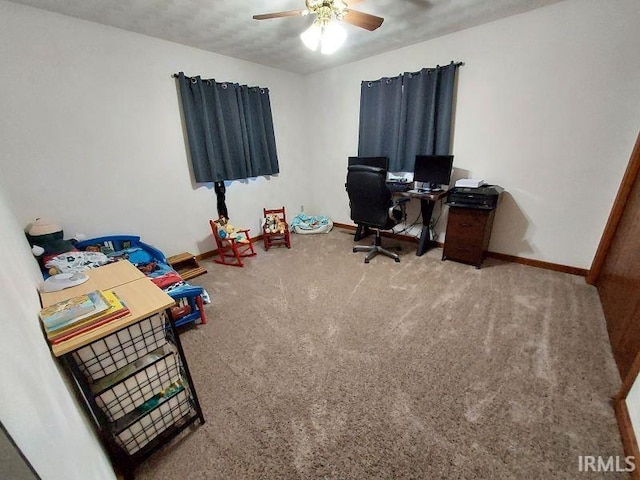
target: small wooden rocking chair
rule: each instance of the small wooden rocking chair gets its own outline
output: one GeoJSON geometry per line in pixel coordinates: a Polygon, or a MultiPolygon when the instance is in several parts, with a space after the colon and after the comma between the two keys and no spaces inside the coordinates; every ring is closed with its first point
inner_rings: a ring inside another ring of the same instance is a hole
{"type": "Polygon", "coordinates": [[[209,221],[217,247],[217,252],[220,258],[214,258],[213,261],[220,264],[243,267],[242,258],[248,257],[256,255],[249,233],[249,229],[241,230],[237,230],[237,232],[244,234],[249,243],[243,243],[227,237],[223,238],[218,234],[219,221],[209,221]]]}
{"type": "Polygon", "coordinates": [[[263,209],[265,221],[268,215],[275,215],[278,217],[279,221],[284,223],[284,232],[277,231],[273,232],[266,230],[266,222],[263,226],[263,237],[265,250],[269,250],[272,245],[286,245],[287,248],[291,248],[289,226],[286,220],[285,206],[279,209],[263,209]]]}

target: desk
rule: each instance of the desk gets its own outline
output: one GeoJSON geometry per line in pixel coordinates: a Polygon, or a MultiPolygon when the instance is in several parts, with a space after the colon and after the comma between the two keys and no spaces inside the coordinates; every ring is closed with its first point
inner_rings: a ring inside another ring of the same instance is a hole
{"type": "MultiPolygon", "coordinates": [[[[448,189],[444,189],[438,192],[425,192],[421,193],[413,191],[403,192],[392,192],[392,196],[415,198],[420,200],[420,210],[422,217],[422,232],[420,232],[420,238],[418,242],[418,248],[415,253],[419,258],[426,253],[429,249],[435,247],[436,243],[430,239],[429,226],[433,212],[433,208],[437,201],[447,196],[448,189]]],[[[356,230],[356,234],[353,240],[356,242],[369,234],[368,228],[361,225],[357,225],[356,230]]]]}
{"type": "MultiPolygon", "coordinates": [[[[422,217],[422,229],[418,243],[418,248],[416,254],[419,258],[426,253],[429,249],[435,247],[436,243],[430,239],[429,226],[433,212],[433,208],[437,201],[447,196],[448,189],[444,189],[438,192],[425,192],[421,193],[413,191],[401,192],[392,192],[392,196],[415,198],[420,200],[420,210],[422,217]]],[[[369,234],[368,228],[361,225],[357,225],[354,240],[356,242],[369,234]]]]}
{"type": "Polygon", "coordinates": [[[432,248],[437,244],[431,240],[429,228],[435,203],[443,198],[447,195],[448,189],[444,189],[436,192],[427,192],[421,193],[409,191],[405,192],[395,192],[394,195],[419,199],[421,203],[422,229],[416,254],[418,256],[422,256],[428,249],[432,248]]]}
{"type": "Polygon", "coordinates": [[[88,293],[95,290],[99,290],[110,289],[139,279],[146,278],[145,275],[127,260],[123,260],[84,272],[90,278],[84,283],[73,287],[58,291],[45,293],[40,294],[42,306],[45,307],[72,297],[88,293]]]}
{"type": "Polygon", "coordinates": [[[89,280],[83,284],[57,292],[41,293],[41,301],[44,306],[94,290],[113,290],[123,301],[130,310],[129,314],[52,346],[52,351],[56,357],[60,357],[66,370],[81,393],[88,415],[117,469],[129,480],[134,479],[134,469],[139,463],[197,420],[203,425],[204,419],[177,330],[168,310],[174,303],[173,299],[159,288],[127,260],[86,271],[89,280]]]}
{"type": "MultiPolygon", "coordinates": [[[[421,204],[422,228],[416,253],[417,256],[421,256],[428,250],[437,244],[430,239],[429,227],[435,203],[445,197],[448,192],[447,188],[437,192],[427,192],[419,193],[414,191],[398,192],[392,192],[393,196],[414,198],[420,200],[421,204]]],[[[358,241],[368,234],[368,229],[361,225],[357,225],[354,241],[358,241]]]]}

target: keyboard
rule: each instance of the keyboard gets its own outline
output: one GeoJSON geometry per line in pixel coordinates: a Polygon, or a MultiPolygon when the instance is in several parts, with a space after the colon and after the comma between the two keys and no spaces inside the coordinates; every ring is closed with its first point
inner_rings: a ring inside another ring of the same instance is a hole
{"type": "Polygon", "coordinates": [[[417,189],[412,189],[408,190],[408,193],[421,194],[439,193],[443,191],[443,189],[427,189],[419,188],[417,189]]]}
{"type": "Polygon", "coordinates": [[[412,185],[411,183],[403,182],[387,182],[386,185],[389,191],[393,193],[396,192],[406,192],[410,190],[412,185]]]}

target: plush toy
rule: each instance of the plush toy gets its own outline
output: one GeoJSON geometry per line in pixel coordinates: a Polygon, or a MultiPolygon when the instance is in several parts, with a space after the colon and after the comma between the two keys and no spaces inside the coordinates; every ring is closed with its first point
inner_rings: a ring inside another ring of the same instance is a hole
{"type": "Polygon", "coordinates": [[[244,233],[237,231],[233,225],[229,223],[227,218],[221,216],[217,222],[217,230],[218,236],[222,239],[232,239],[239,243],[249,243],[249,241],[244,233]]]}
{"type": "Polygon", "coordinates": [[[264,223],[264,229],[265,233],[270,234],[284,234],[286,231],[286,223],[275,214],[270,214],[265,217],[264,223]]]}
{"type": "MultiPolygon", "coordinates": [[[[70,240],[63,240],[64,233],[61,227],[54,223],[45,219],[37,218],[29,227],[26,233],[26,236],[32,248],[32,252],[43,267],[45,259],[58,254],[76,250],[73,244],[70,240]]],[[[53,269],[49,273],[52,275],[58,272],[53,269]]]]}
{"type": "Polygon", "coordinates": [[[281,221],[277,215],[273,214],[266,215],[264,227],[265,233],[270,234],[274,234],[279,232],[284,233],[284,222],[281,221]]]}

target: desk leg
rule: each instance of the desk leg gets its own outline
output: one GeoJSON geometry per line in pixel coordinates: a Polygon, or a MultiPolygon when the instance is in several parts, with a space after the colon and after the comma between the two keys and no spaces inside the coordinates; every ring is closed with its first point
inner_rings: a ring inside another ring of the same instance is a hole
{"type": "Polygon", "coordinates": [[[421,213],[423,225],[418,246],[416,253],[417,256],[422,256],[426,251],[434,246],[434,242],[431,241],[429,228],[435,203],[433,201],[426,199],[421,199],[421,213]]]}

